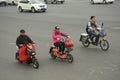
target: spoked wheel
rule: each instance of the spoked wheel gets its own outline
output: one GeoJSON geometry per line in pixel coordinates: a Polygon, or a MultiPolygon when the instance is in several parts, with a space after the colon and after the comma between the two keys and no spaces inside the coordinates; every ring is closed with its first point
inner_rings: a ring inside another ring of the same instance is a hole
{"type": "Polygon", "coordinates": [[[73,56],[71,54],[67,54],[67,61],[70,63],[74,62],[73,61],[73,56]]]}
{"type": "Polygon", "coordinates": [[[106,0],[103,0],[103,3],[106,4],[107,4],[106,0]]]}
{"type": "Polygon", "coordinates": [[[37,60],[34,60],[33,62],[33,66],[36,70],[37,69],[39,68],[39,64],[37,60]]]}
{"type": "Polygon", "coordinates": [[[109,44],[107,40],[104,40],[100,41],[100,46],[103,51],[107,51],[109,48],[109,44]]]}
{"type": "Polygon", "coordinates": [[[83,40],[82,43],[84,47],[88,47],[90,44],[90,42],[86,40],[83,40]]]}

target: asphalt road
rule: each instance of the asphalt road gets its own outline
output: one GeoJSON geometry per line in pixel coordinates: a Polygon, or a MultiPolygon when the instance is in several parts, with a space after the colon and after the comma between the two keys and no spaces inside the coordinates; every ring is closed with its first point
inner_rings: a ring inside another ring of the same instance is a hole
{"type": "Polygon", "coordinates": [[[63,4],[48,4],[48,9],[46,13],[34,13],[27,12],[19,13],[16,7],[17,6],[14,6],[0,7],[0,80],[120,80],[120,1],[116,0],[114,4],[109,4],[105,5],[103,4],[99,4],[91,5],[89,1],[90,0],[65,0],[67,1],[63,4]],[[60,26],[62,31],[69,34],[71,36],[74,43],[74,49],[75,50],[70,53],[74,56],[74,62],[71,64],[65,62],[61,62],[56,60],[52,60],[49,54],[48,55],[49,47],[50,43],[51,45],[51,33],[54,28],[56,25],[60,26]],[[86,23],[89,21],[90,16],[93,16],[91,15],[95,15],[99,24],[103,23],[104,22],[105,29],[106,27],[108,33],[107,38],[110,44],[110,48],[109,50],[105,52],[101,50],[99,46],[98,47],[90,45],[88,48],[84,48],[80,42],[79,41],[78,42],[80,33],[85,32],[86,23]],[[37,57],[40,65],[39,69],[33,69],[33,67],[29,65],[23,64],[18,63],[15,59],[15,51],[16,53],[15,43],[16,39],[19,34],[19,29],[25,29],[28,35],[36,42],[37,50],[37,57]]]}

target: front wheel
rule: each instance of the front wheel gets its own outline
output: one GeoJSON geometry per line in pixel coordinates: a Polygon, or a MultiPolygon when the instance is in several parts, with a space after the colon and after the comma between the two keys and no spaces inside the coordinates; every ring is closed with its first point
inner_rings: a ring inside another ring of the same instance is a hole
{"type": "Polygon", "coordinates": [[[23,11],[22,7],[20,7],[18,8],[19,12],[23,12],[23,11]]]}
{"type": "Polygon", "coordinates": [[[67,54],[67,61],[70,63],[74,62],[72,61],[74,60],[72,55],[71,54],[67,54]]]}
{"type": "Polygon", "coordinates": [[[109,44],[107,40],[104,40],[100,41],[100,46],[103,51],[107,51],[109,48],[109,44]]]}
{"type": "Polygon", "coordinates": [[[17,51],[15,54],[15,59],[19,61],[20,63],[24,63],[23,62],[19,60],[19,53],[17,51]]]}
{"type": "Polygon", "coordinates": [[[36,13],[35,8],[32,7],[31,9],[32,13],[35,13],[35,11],[36,13]]]}
{"type": "Polygon", "coordinates": [[[39,68],[39,64],[37,60],[34,60],[33,62],[33,66],[36,70],[37,69],[39,68]]]}
{"type": "Polygon", "coordinates": [[[91,0],[91,4],[94,4],[94,2],[95,1],[91,0]]]}

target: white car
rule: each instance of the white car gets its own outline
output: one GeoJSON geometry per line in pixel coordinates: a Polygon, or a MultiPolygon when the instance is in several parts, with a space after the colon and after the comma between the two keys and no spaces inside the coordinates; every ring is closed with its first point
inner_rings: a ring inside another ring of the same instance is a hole
{"type": "Polygon", "coordinates": [[[4,7],[2,6],[7,6],[7,4],[8,4],[6,0],[0,0],[0,6],[1,6],[4,7]]]}
{"type": "Polygon", "coordinates": [[[34,13],[37,11],[46,12],[47,8],[47,6],[44,2],[37,0],[20,0],[18,3],[17,10],[18,8],[19,12],[22,12],[26,10],[32,11],[34,13]]]}
{"type": "Polygon", "coordinates": [[[104,4],[108,3],[112,3],[116,0],[91,0],[91,4],[98,3],[106,3],[104,4]]]}
{"type": "Polygon", "coordinates": [[[7,0],[8,2],[8,4],[13,5],[17,5],[19,0],[7,0]]]}

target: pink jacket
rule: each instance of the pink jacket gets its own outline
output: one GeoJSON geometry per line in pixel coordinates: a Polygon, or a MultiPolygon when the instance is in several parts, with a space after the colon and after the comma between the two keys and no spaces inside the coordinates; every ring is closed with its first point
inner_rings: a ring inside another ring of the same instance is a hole
{"type": "Polygon", "coordinates": [[[57,39],[60,38],[63,36],[67,37],[69,35],[61,32],[56,33],[58,32],[55,32],[55,30],[53,30],[52,35],[52,43],[60,42],[61,41],[57,39]]]}

